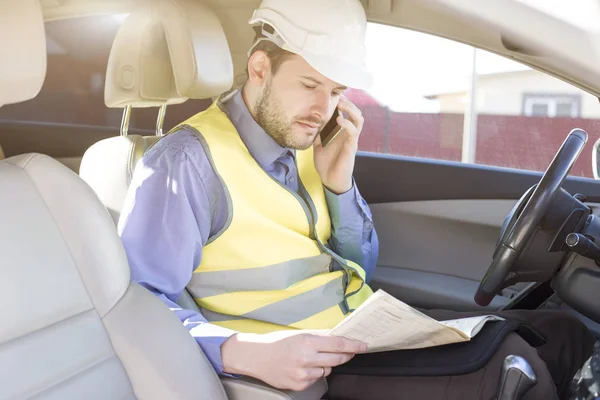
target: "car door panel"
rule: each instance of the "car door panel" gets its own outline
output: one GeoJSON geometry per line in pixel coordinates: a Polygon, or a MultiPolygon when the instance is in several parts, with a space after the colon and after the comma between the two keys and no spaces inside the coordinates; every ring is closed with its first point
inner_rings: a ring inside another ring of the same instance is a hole
{"type": "MultiPolygon", "coordinates": [[[[528,171],[474,164],[373,153],[360,152],[357,157],[354,176],[365,199],[371,204],[403,201],[491,199],[501,200],[505,199],[518,200],[530,186],[538,183],[542,175],[541,172],[528,171]]],[[[576,177],[568,177],[563,187],[571,193],[585,193],[589,201],[600,202],[600,184],[592,179],[576,177]]]]}
{"type": "Polygon", "coordinates": [[[382,289],[399,299],[413,306],[426,309],[450,309],[460,311],[468,311],[482,309],[495,310],[507,304],[511,299],[507,296],[497,296],[488,307],[480,307],[473,302],[473,295],[479,285],[478,281],[443,274],[412,270],[400,267],[382,265],[378,265],[376,275],[370,284],[373,289],[382,289]]]}
{"type": "MultiPolygon", "coordinates": [[[[371,284],[374,289],[381,288],[416,307],[464,310],[482,309],[473,302],[474,293],[489,265],[503,222],[511,209],[526,190],[540,180],[541,173],[443,161],[418,159],[406,157],[361,153],[357,159],[354,177],[362,194],[370,205],[380,244],[378,267],[371,284]]],[[[572,193],[585,193],[591,202],[600,200],[600,185],[594,180],[569,177],[563,186],[572,193]]],[[[502,306],[527,285],[523,283],[506,289],[487,309],[496,309],[502,306]]]]}
{"type": "MultiPolygon", "coordinates": [[[[472,296],[490,261],[501,226],[504,219],[515,202],[511,200],[442,200],[438,201],[383,203],[371,207],[380,242],[380,251],[377,274],[372,285],[383,288],[408,303],[428,308],[432,308],[451,305],[455,309],[471,309],[473,305],[472,296]]],[[[505,304],[508,299],[499,303],[493,303],[494,307],[505,304]]]]}

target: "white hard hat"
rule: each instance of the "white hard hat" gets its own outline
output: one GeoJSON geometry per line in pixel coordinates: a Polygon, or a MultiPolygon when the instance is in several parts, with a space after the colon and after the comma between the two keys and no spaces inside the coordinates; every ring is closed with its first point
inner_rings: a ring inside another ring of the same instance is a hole
{"type": "Polygon", "coordinates": [[[367,89],[372,83],[372,78],[365,64],[366,51],[365,40],[367,23],[364,9],[358,0],[264,0],[248,22],[253,26],[258,28],[261,38],[254,43],[253,49],[260,40],[270,40],[283,49],[302,56],[313,68],[331,80],[346,86],[359,89],[367,89]]]}

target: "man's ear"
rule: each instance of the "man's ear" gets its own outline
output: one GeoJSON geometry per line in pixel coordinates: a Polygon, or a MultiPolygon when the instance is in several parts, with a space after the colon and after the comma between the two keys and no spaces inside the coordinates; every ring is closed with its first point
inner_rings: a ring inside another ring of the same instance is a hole
{"type": "Polygon", "coordinates": [[[258,86],[262,86],[266,82],[271,66],[270,60],[266,52],[259,50],[253,53],[249,59],[247,67],[248,71],[248,81],[252,84],[258,86]]]}

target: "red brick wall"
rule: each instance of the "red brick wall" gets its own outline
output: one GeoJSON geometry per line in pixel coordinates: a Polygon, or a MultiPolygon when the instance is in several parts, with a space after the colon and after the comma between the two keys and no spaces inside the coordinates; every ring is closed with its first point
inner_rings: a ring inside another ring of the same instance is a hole
{"type": "MultiPolygon", "coordinates": [[[[592,177],[591,161],[593,144],[600,136],[600,120],[590,119],[524,117],[520,116],[478,115],[476,162],[482,164],[540,171],[545,170],[567,135],[574,128],[584,129],[589,135],[589,141],[570,174],[579,176],[592,177]]],[[[396,113],[389,111],[386,118],[386,108],[375,106],[360,106],[366,121],[359,144],[360,150],[447,160],[460,161],[461,157],[463,114],[396,113]]]]}
{"type": "MultiPolygon", "coordinates": [[[[578,126],[589,133],[589,141],[572,172],[575,175],[592,177],[591,160],[592,147],[600,134],[600,120],[563,118],[544,118],[513,116],[479,115],[476,161],[483,164],[541,171],[545,170],[569,131],[578,126]]],[[[375,104],[359,105],[365,118],[365,124],[360,141],[361,150],[447,160],[460,161],[461,155],[463,120],[463,114],[395,113],[375,104]]],[[[0,108],[0,120],[4,119],[106,126],[112,126],[117,136],[122,113],[122,109],[107,109],[103,102],[103,91],[93,95],[84,93],[80,95],[46,90],[33,100],[0,108]]],[[[193,100],[180,105],[168,107],[165,123],[165,130],[208,106],[210,101],[193,100]]],[[[131,128],[154,130],[157,112],[156,108],[133,110],[131,128]]]]}

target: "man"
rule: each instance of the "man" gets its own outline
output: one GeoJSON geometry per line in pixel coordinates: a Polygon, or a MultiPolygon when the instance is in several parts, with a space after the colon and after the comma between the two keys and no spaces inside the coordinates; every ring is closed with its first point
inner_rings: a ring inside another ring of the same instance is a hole
{"type": "MultiPolygon", "coordinates": [[[[458,376],[415,377],[340,375],[335,369],[366,349],[364,343],[312,334],[297,334],[291,329],[325,329],[334,326],[373,293],[367,283],[374,273],[379,244],[369,209],[351,178],[363,120],[360,110],[342,95],[346,87],[368,88],[370,77],[364,65],[366,17],[358,0],[305,0],[301,2],[264,0],[250,22],[259,33],[248,58],[248,80],[242,89],[224,94],[208,109],[180,125],[148,151],[137,167],[119,225],[132,270],[132,279],[152,291],[175,312],[194,337],[218,373],[253,376],[276,387],[300,390],[331,373],[329,399],[346,398],[405,398],[436,398],[447,396],[490,399],[496,396],[501,362],[507,354],[523,354],[537,371],[539,383],[527,394],[528,398],[556,398],[557,388],[564,396],[569,380],[590,351],[592,338],[578,321],[551,313],[514,313],[513,318],[525,320],[537,327],[549,342],[537,351],[515,334],[509,334],[485,368],[458,376]],[[337,108],[345,114],[336,119],[344,131],[324,148],[318,133],[337,108]],[[187,286],[202,312],[179,308],[176,302],[187,286]],[[576,334],[577,345],[557,339],[576,334]]],[[[438,311],[437,317],[457,317],[456,313],[438,311]]]]}

